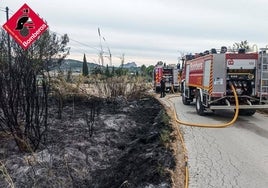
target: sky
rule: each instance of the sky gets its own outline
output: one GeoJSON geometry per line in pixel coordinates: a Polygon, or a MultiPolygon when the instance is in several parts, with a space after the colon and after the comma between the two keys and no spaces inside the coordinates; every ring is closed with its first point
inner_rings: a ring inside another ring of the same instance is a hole
{"type": "Polygon", "coordinates": [[[68,45],[71,49],[70,54],[67,58],[74,59],[82,61],[84,53],[88,62],[92,62],[99,63],[99,54],[103,48],[104,54],[104,64],[110,64],[108,57],[110,49],[112,56],[112,65],[119,66],[123,58],[125,63],[134,62],[139,66],[144,65],[155,65],[158,61],[162,61],[168,64],[177,64],[182,54],[195,53],[203,52],[212,48],[220,49],[221,46],[232,47],[234,43],[247,40],[250,46],[257,45],[258,49],[268,46],[268,0],[262,0],[247,1],[243,0],[226,0],[224,1],[212,0],[106,0],[25,0],[0,0],[0,21],[1,27],[6,21],[5,7],[9,7],[9,18],[25,3],[34,11],[48,23],[50,31],[56,33],[59,37],[64,34],[68,34],[70,41],[68,45]],[[101,37],[99,37],[98,27],[100,31],[101,37]]]}

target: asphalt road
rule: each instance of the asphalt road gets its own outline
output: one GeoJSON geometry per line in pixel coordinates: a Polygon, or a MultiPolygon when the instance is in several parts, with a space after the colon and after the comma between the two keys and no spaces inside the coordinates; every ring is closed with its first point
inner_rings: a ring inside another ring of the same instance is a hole
{"type": "MultiPolygon", "coordinates": [[[[223,128],[202,128],[186,126],[182,126],[184,137],[188,155],[189,175],[189,188],[268,188],[268,115],[257,113],[254,115],[249,117],[245,116],[239,116],[236,122],[231,127],[223,128]]],[[[181,97],[171,99],[175,104],[178,117],[183,121],[190,122],[208,124],[220,124],[225,123],[231,120],[234,114],[233,111],[227,110],[216,111],[215,113],[209,113],[205,116],[200,116],[196,114],[195,108],[194,104],[187,106],[183,105],[181,101],[181,97]]]]}

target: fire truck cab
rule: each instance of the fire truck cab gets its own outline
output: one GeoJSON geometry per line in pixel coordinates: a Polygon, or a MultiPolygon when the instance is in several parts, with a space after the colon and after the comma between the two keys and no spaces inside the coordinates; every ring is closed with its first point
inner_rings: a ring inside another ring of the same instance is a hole
{"type": "Polygon", "coordinates": [[[187,55],[182,58],[182,66],[181,87],[182,101],[184,105],[187,105],[194,101],[196,102],[196,110],[199,115],[204,115],[207,110],[228,109],[235,109],[235,101],[234,94],[230,86],[233,85],[238,96],[239,102],[239,115],[253,115],[257,109],[268,108],[268,55],[265,50],[258,52],[246,53],[244,49],[241,49],[237,52],[227,52],[227,48],[225,48],[219,52],[214,49],[203,54],[194,55],[187,55]]]}

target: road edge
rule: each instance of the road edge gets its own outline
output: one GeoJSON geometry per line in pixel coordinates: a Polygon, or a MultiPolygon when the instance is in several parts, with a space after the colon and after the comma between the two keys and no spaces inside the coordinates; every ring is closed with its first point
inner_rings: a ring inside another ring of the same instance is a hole
{"type": "Polygon", "coordinates": [[[183,135],[180,128],[180,125],[176,122],[173,111],[173,106],[168,103],[169,102],[164,99],[166,98],[161,98],[156,94],[152,94],[152,96],[160,102],[164,108],[166,112],[170,118],[170,124],[171,126],[173,131],[171,136],[175,138],[176,139],[172,141],[174,142],[169,143],[169,146],[171,150],[176,161],[176,166],[174,170],[170,172],[172,181],[172,186],[173,188],[182,187],[188,188],[188,178],[189,180],[188,171],[188,162],[187,151],[184,140],[183,135]],[[184,181],[182,183],[179,177],[183,177],[184,181]],[[181,151],[183,152],[181,154],[180,150],[181,151]]]}

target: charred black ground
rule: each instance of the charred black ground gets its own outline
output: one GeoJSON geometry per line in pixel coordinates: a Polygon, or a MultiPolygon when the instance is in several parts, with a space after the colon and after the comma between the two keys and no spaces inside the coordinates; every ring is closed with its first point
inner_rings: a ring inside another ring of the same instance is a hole
{"type": "Polygon", "coordinates": [[[170,149],[166,148],[164,143],[170,139],[168,135],[172,131],[166,120],[167,116],[162,106],[157,100],[150,96],[145,96],[139,99],[126,100],[123,96],[112,100],[103,100],[96,98],[87,99],[83,98],[73,98],[64,101],[61,119],[58,119],[58,109],[56,105],[51,105],[50,112],[49,130],[45,145],[37,151],[31,154],[28,153],[22,154],[17,151],[15,145],[12,140],[7,137],[1,137],[1,143],[4,143],[0,150],[0,159],[7,171],[8,175],[2,172],[0,178],[0,187],[7,187],[10,182],[7,176],[9,175],[16,187],[100,187],[104,188],[119,187],[171,187],[171,177],[166,169],[175,169],[175,160],[170,149]]]}

